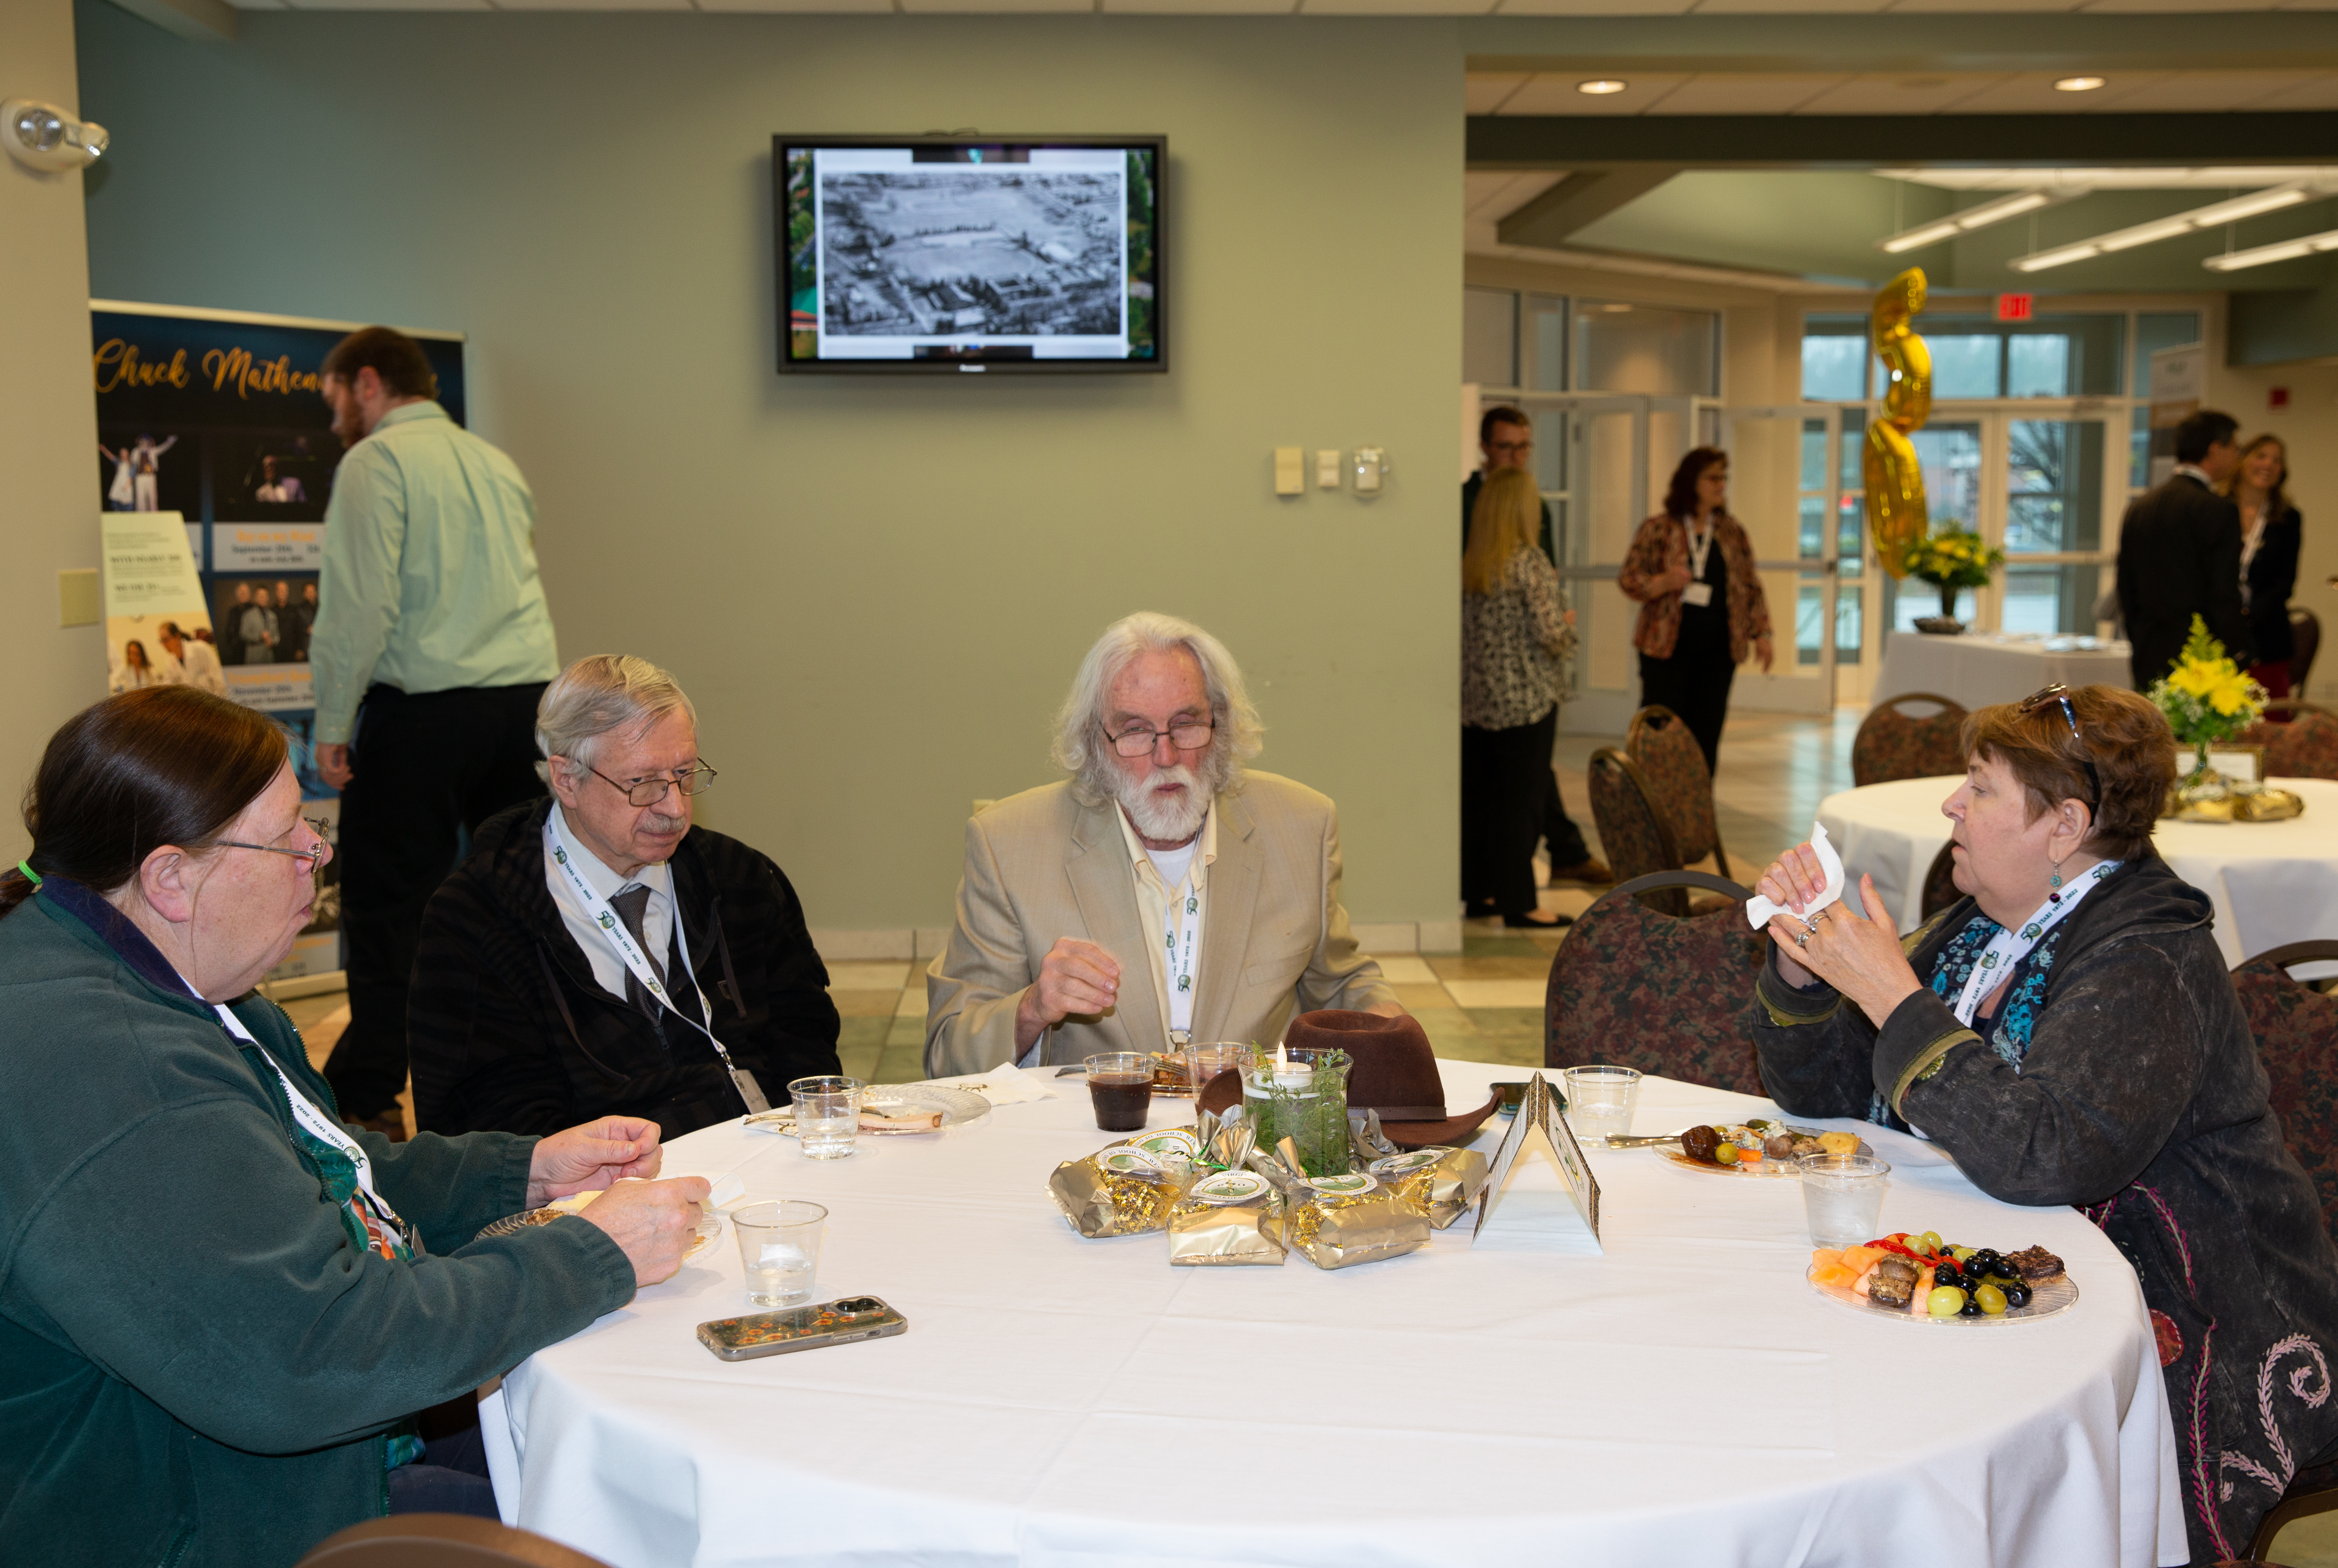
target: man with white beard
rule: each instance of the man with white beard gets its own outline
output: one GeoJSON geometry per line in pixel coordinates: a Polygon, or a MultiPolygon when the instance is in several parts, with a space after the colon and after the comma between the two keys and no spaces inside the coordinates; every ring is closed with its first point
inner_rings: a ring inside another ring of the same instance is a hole
{"type": "Polygon", "coordinates": [[[928,970],[927,1073],[936,1077],[986,1071],[1003,1063],[1072,1063],[1100,1051],[1160,1052],[1191,1040],[1276,1042],[1295,1013],[1333,1007],[1395,1015],[1402,1011],[1375,961],[1359,952],[1341,903],[1336,810],[1331,799],[1290,779],[1242,767],[1261,747],[1262,727],[1231,654],[1205,631],[1172,616],[1141,612],[1110,626],[1084,659],[1058,719],[1053,757],[1069,778],[999,801],[970,819],[952,939],[928,970]]]}

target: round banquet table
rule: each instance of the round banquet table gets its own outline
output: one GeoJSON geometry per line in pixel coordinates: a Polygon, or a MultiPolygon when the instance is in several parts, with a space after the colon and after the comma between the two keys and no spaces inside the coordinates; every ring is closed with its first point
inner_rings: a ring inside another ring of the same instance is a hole
{"type": "Polygon", "coordinates": [[[2126,688],[2131,681],[2130,645],[2124,641],[2104,642],[2089,637],[2005,633],[1931,634],[1895,630],[1887,634],[1881,664],[1870,703],[1880,703],[1901,693],[1920,692],[1949,697],[1970,710],[1995,703],[2017,701],[2058,681],[2074,687],[2100,682],[2126,688]]]}
{"type": "MultiPolygon", "coordinates": [[[[2284,821],[2234,824],[2160,821],[2152,837],[2159,853],[2183,879],[2208,894],[2214,907],[2214,935],[2229,965],[2284,944],[2338,936],[2338,780],[2275,778],[2269,783],[2294,792],[2306,803],[2304,815],[2284,821]]],[[[1878,892],[1903,933],[1920,924],[1923,881],[1952,829],[1940,808],[1962,780],[1958,776],[1895,780],[1837,793],[1823,799],[1818,813],[1852,881],[1862,872],[1873,877],[1878,892]]],[[[2327,965],[2294,970],[2300,976],[2317,977],[2327,965]]]]}
{"type": "MultiPolygon", "coordinates": [[[[1054,1166],[1105,1144],[1078,1080],[945,1135],[863,1139],[850,1160],[810,1162],[790,1140],[723,1123],[673,1143],[667,1173],[742,1174],[751,1197],[810,1197],[830,1210],[815,1299],[871,1291],[908,1317],[904,1336],[725,1365],[695,1341],[696,1323],[748,1310],[731,1228],[672,1279],[509,1373],[481,1414],[506,1518],[626,1568],[752,1563],[1473,1564],[1531,1562],[1855,1564],[1888,1559],[1883,1543],[1952,1543],[1957,1562],[2067,1567],[2185,1561],[2175,1446],[2152,1335],[2133,1272],[2107,1238],[2071,1209],[2017,1209],[1983,1196],[1932,1146],[1852,1122],[1894,1164],[1882,1229],[1935,1230],[1969,1244],[2044,1245],[2065,1259],[2082,1299],[2058,1318],[1988,1328],[1901,1321],[1822,1298],[1802,1279],[1810,1250],[1797,1184],[1683,1171],[1645,1149],[1589,1154],[1603,1192],[1604,1257],[1472,1250],[1467,1217],[1419,1253],[1346,1269],[1170,1267],[1160,1234],[1084,1241],[1060,1218],[1044,1187],[1054,1166]]],[[[1654,1132],[1775,1110],[1745,1095],[1647,1079],[1636,1125],[1654,1132]]],[[[1443,1062],[1449,1105],[1476,1105],[1517,1067],[1443,1062]]],[[[1187,1102],[1155,1100],[1151,1125],[1189,1124],[1187,1102]]],[[[1490,1152],[1506,1123],[1491,1121],[1476,1145],[1490,1152]]]]}

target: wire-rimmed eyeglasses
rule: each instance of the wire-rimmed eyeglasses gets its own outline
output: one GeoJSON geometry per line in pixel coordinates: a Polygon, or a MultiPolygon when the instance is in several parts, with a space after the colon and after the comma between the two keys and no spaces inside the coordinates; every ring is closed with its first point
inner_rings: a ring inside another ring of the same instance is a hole
{"type": "Polygon", "coordinates": [[[219,841],[218,848],[236,848],[283,855],[309,862],[309,873],[313,878],[331,857],[333,850],[326,837],[331,823],[322,818],[305,819],[319,841],[309,848],[293,848],[282,846],[236,841],[219,841]]]}
{"type": "Polygon", "coordinates": [[[1148,727],[1133,728],[1117,734],[1105,731],[1115,752],[1122,757],[1132,758],[1148,755],[1156,749],[1161,736],[1165,733],[1178,750],[1190,752],[1203,750],[1209,745],[1214,730],[1214,719],[1176,720],[1164,730],[1156,730],[1148,727]]]}
{"type": "Polygon", "coordinates": [[[2078,740],[2081,753],[2080,760],[2093,791],[2089,806],[2098,810],[2102,798],[2102,788],[2096,764],[2088,753],[2068,693],[2070,690],[2066,683],[2057,682],[2041,689],[2018,703],[2018,711],[2025,717],[2051,704],[2058,704],[2073,739],[2078,740]]]}
{"type": "Polygon", "coordinates": [[[585,764],[587,769],[624,794],[633,807],[644,808],[655,805],[663,799],[669,788],[677,789],[683,797],[694,796],[711,788],[718,774],[700,758],[694,765],[670,777],[657,776],[621,782],[585,764]]]}

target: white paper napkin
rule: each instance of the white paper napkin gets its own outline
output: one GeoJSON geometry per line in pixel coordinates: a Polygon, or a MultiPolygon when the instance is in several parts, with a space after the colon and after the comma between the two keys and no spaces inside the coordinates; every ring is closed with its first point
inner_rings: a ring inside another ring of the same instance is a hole
{"type": "Polygon", "coordinates": [[[1025,1073],[1010,1063],[985,1072],[928,1081],[938,1086],[958,1088],[978,1093],[996,1106],[1058,1097],[1056,1092],[1038,1073],[1025,1073]]]}
{"type": "Polygon", "coordinates": [[[1815,823],[1811,843],[1826,875],[1822,896],[1798,916],[1789,907],[1757,894],[1747,901],[1746,911],[1750,925],[1756,930],[1764,930],[1772,918],[1782,913],[1806,921],[1819,910],[1841,900],[1846,878],[1842,860],[1832,845],[1823,823],[1815,823]]]}

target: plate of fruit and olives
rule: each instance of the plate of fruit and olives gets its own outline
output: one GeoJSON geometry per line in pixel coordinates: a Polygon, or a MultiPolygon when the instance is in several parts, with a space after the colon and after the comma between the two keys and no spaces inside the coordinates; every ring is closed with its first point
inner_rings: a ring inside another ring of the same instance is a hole
{"type": "Polygon", "coordinates": [[[1853,1133],[1835,1132],[1825,1132],[1764,1119],[1754,1119],[1741,1124],[1693,1126],[1680,1133],[1676,1149],[1668,1142],[1652,1145],[1658,1156],[1677,1166],[1711,1174],[1755,1179],[1790,1179],[1798,1176],[1796,1160],[1805,1155],[1824,1152],[1852,1153],[1871,1152],[1853,1133]]]}
{"type": "Polygon", "coordinates": [[[1985,1327],[2032,1321],[2059,1314],[2076,1305],[2079,1294],[2059,1259],[2038,1245],[2012,1252],[1947,1243],[1934,1231],[1919,1236],[1899,1232],[1856,1248],[1815,1250],[1805,1278],[1817,1292],[1851,1308],[1908,1322],[1965,1327],[1985,1327]]]}

